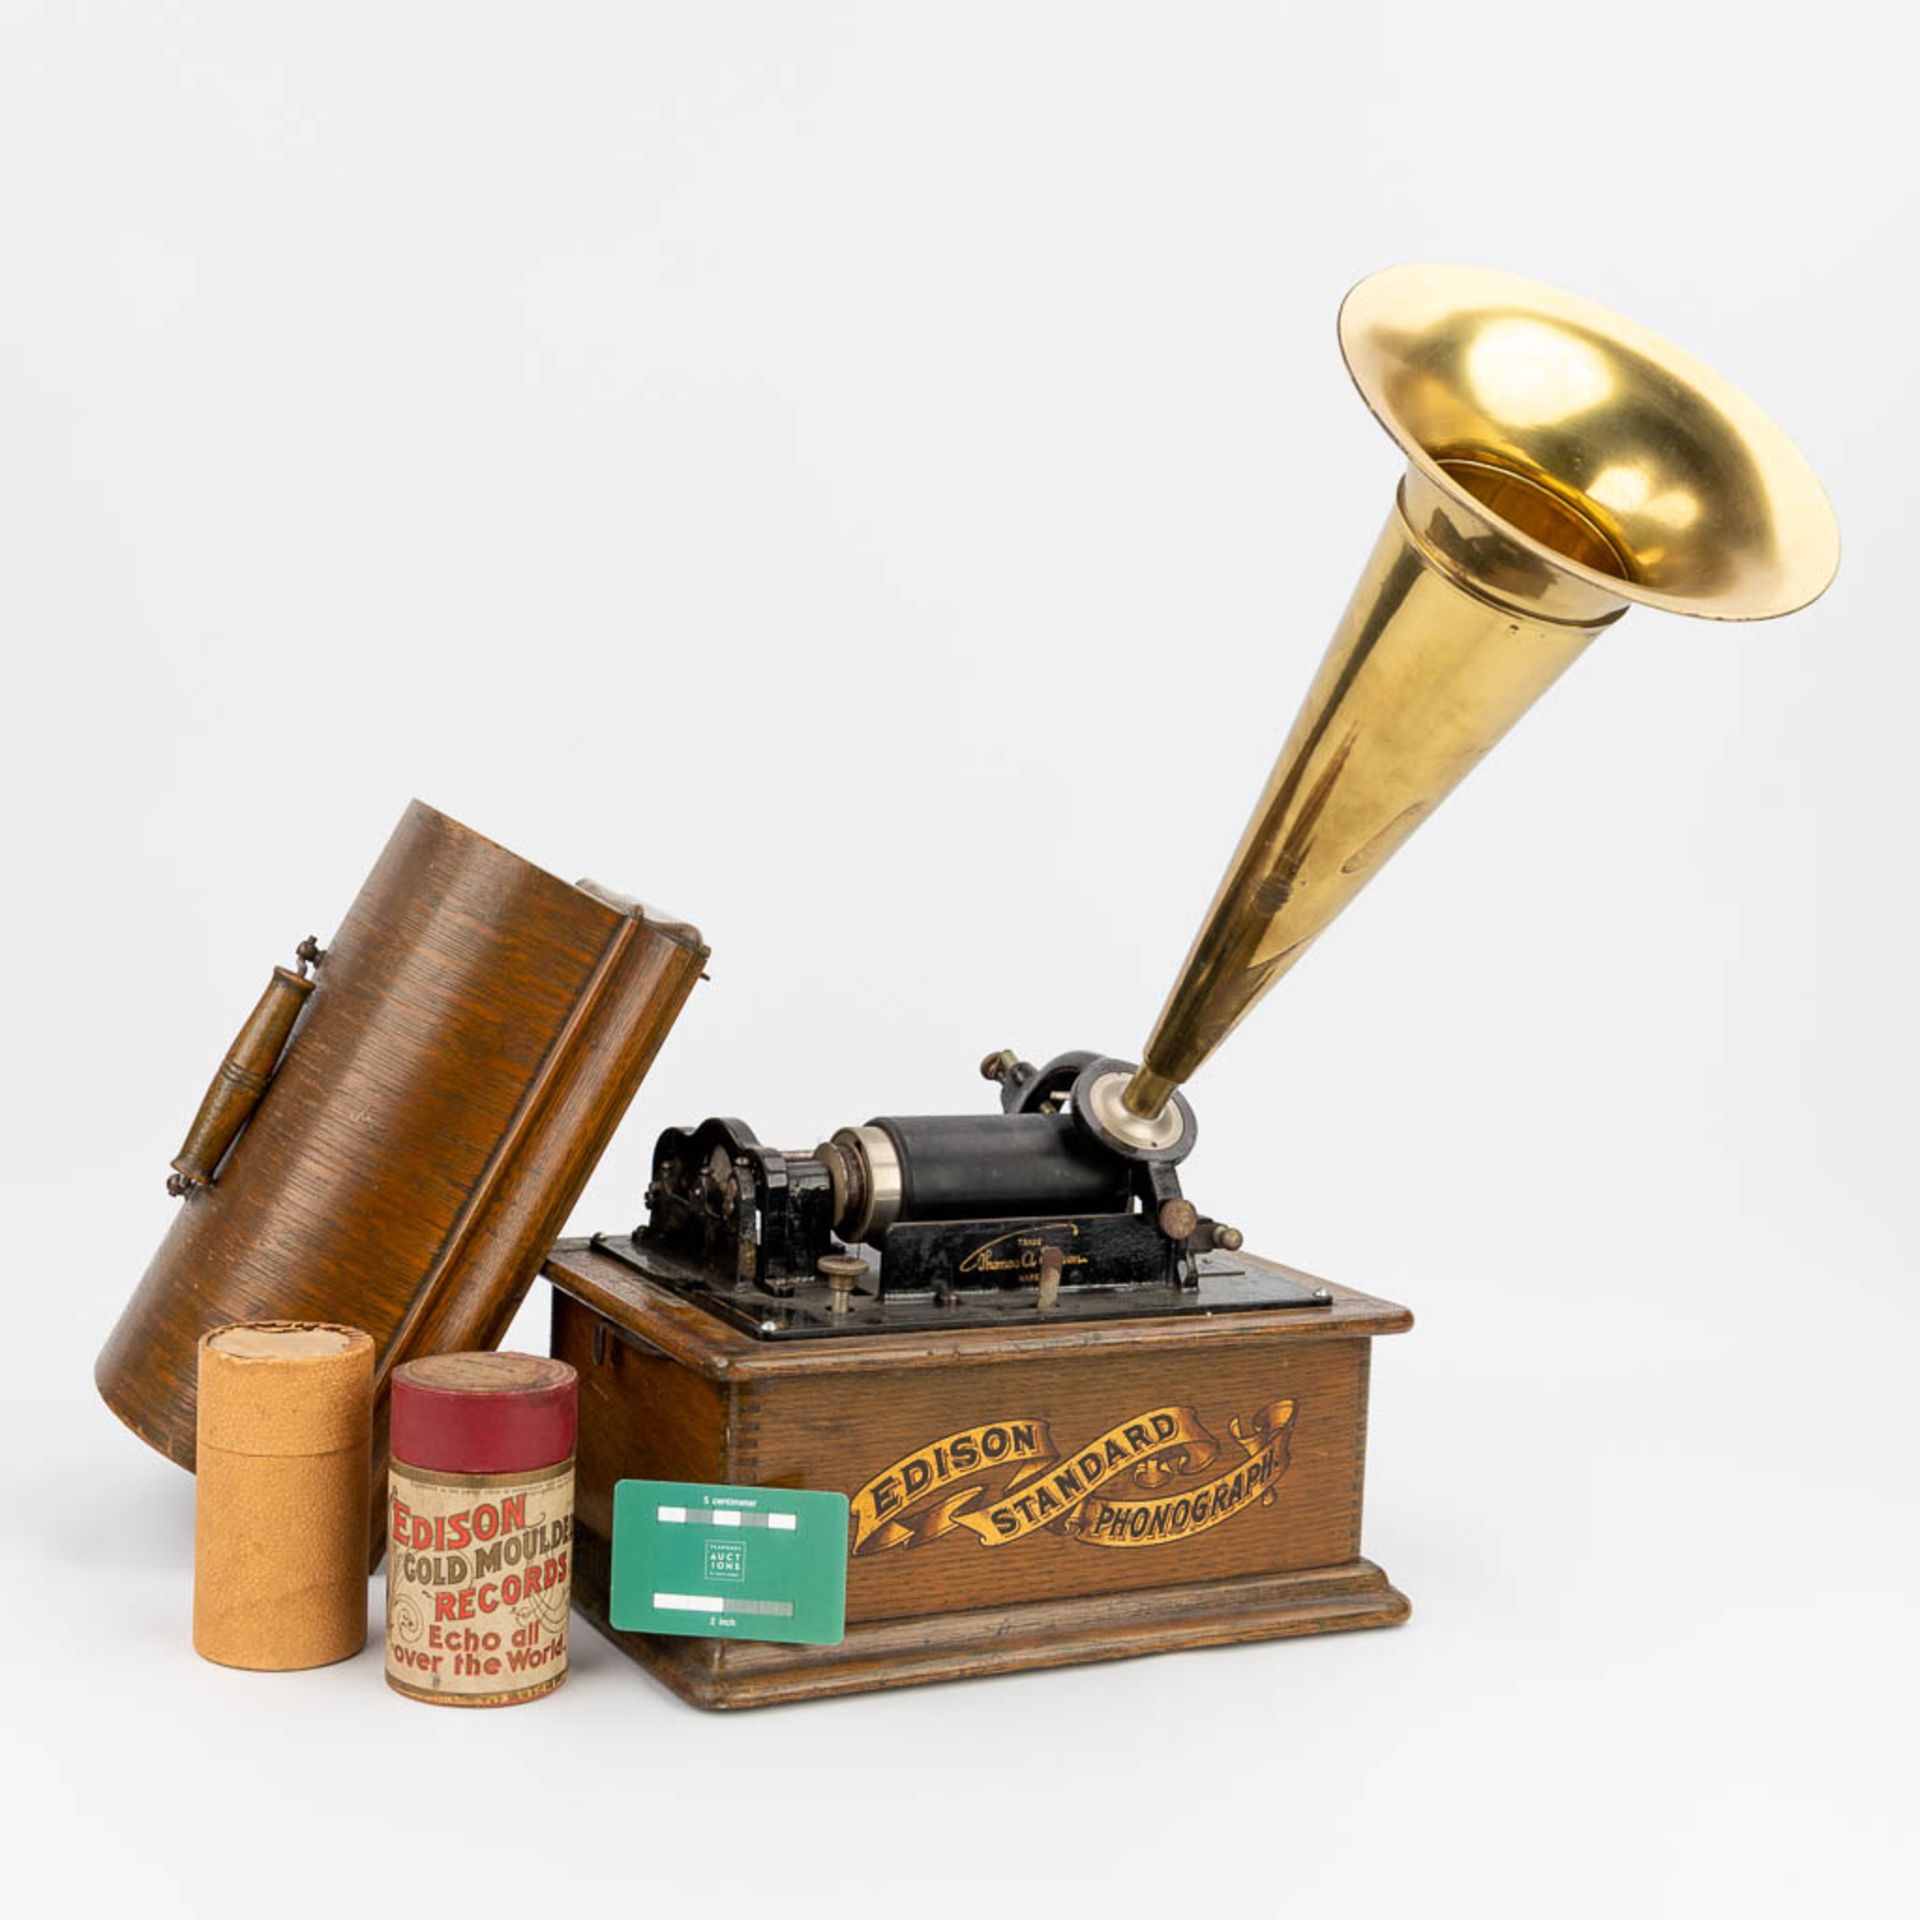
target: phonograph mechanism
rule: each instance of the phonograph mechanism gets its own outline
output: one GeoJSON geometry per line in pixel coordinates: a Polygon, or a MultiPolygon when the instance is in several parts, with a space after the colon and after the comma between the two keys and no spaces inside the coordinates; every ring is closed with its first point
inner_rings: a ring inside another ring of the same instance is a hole
{"type": "Polygon", "coordinates": [[[883,1118],[839,1130],[809,1152],[776,1152],[735,1119],[665,1133],[656,1148],[645,1226],[602,1247],[658,1283],[762,1338],[781,1339],[1007,1324],[1325,1306],[1326,1294],[1235,1258],[1240,1237],[1195,1208],[1177,1177],[1197,1135],[1181,1085],[1508,728],[1632,602],[1720,620],[1758,619],[1794,610],[1824,589],[1838,557],[1834,520],[1816,481],[1782,433],[1717,375],[1652,335],[1580,299],[1506,275],[1456,267],[1392,268],[1358,284],[1342,307],[1339,336],[1355,385],[1409,460],[1396,503],[1138,1065],[1077,1052],[1035,1067],[1002,1052],[983,1064],[1001,1089],[1000,1114],[883,1118]]]}

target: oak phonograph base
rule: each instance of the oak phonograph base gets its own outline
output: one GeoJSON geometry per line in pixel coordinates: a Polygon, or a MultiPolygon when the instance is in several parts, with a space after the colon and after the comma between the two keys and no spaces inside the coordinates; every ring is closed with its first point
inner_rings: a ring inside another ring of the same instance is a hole
{"type": "Polygon", "coordinates": [[[627,1654],[694,1705],[736,1707],[1173,1650],[1401,1622],[1409,1603],[1360,1551],[1371,1340],[1411,1326],[1407,1310],[1336,1285],[1323,1306],[1146,1321],[1010,1326],[779,1342],[757,1339],[581,1240],[553,1250],[553,1351],[580,1371],[574,1594],[576,1607],[627,1654]],[[613,1487],[626,1477],[842,1490],[853,1504],[845,1641],[830,1648],[617,1632],[607,1622],[613,1487]]]}

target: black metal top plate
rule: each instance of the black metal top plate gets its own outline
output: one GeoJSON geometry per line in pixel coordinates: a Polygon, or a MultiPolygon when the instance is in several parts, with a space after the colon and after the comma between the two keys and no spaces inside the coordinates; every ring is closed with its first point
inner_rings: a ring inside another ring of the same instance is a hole
{"type": "Polygon", "coordinates": [[[1275,1272],[1245,1267],[1228,1254],[1201,1255],[1197,1283],[1189,1287],[1155,1284],[1103,1287],[1084,1285],[1061,1289],[1058,1306],[1042,1314],[1030,1287],[956,1292],[941,1298],[921,1292],[856,1293],[850,1312],[831,1312],[832,1293],[824,1283],[807,1283],[780,1295],[757,1285],[726,1282],[627,1236],[595,1235],[591,1246],[653,1282],[756,1337],[773,1340],[1016,1326],[1036,1326],[1326,1306],[1328,1297],[1275,1272]]]}

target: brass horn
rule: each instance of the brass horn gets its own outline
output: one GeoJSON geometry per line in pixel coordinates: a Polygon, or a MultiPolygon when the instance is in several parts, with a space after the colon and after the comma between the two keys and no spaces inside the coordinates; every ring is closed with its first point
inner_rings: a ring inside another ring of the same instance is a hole
{"type": "Polygon", "coordinates": [[[1358,283],[1340,309],[1340,344],[1355,385],[1409,461],[1396,503],[1134,1073],[1093,1089],[1102,1125],[1142,1149],[1163,1146],[1182,1129],[1174,1093],[1517,718],[1631,602],[1722,621],[1777,617],[1812,602],[1830,582],[1838,561],[1838,526],[1819,483],[1782,431],[1725,380],[1656,336],[1585,300],[1521,278],[1456,265],[1391,267],[1358,283]]]}

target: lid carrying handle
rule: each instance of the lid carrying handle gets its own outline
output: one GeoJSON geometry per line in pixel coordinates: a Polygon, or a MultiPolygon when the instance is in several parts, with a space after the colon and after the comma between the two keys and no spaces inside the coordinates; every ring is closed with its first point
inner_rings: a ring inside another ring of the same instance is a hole
{"type": "Polygon", "coordinates": [[[246,1124],[277,1069],[299,1015],[315,984],[308,971],[326,957],[311,935],[296,950],[299,972],[276,966],[268,986],[232,1044],[208,1088],[167,1181],[167,1191],[177,1198],[214,1184],[216,1170],[246,1124]]]}

